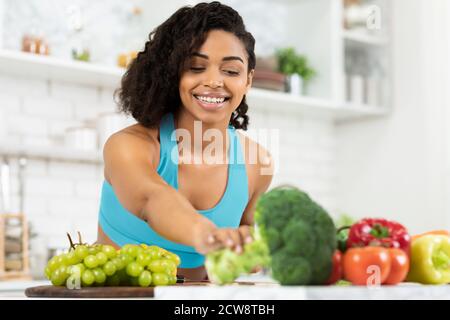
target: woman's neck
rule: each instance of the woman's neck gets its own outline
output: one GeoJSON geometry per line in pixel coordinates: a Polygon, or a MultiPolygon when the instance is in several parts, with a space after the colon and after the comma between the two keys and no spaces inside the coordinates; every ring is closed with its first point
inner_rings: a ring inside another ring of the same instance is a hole
{"type": "MultiPolygon", "coordinates": [[[[190,142],[190,146],[191,154],[185,156],[199,157],[203,157],[203,161],[200,163],[204,163],[206,159],[211,153],[213,146],[214,148],[214,158],[226,161],[227,157],[227,152],[229,145],[229,138],[227,132],[228,122],[220,122],[208,123],[201,121],[196,118],[184,108],[182,106],[174,115],[174,123],[175,129],[181,129],[188,130],[184,133],[189,133],[190,141],[183,141],[185,137],[183,132],[177,132],[177,141],[180,141],[180,136],[183,136],[182,140],[183,145],[190,142]]],[[[200,162],[194,162],[198,164],[200,162]]]]}

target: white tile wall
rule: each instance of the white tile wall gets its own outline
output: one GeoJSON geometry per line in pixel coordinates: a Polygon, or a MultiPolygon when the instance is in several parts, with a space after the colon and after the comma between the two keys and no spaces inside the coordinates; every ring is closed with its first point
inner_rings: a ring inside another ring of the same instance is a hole
{"type": "MultiPolygon", "coordinates": [[[[334,214],[336,204],[335,191],[336,178],[335,165],[336,143],[334,135],[334,125],[331,119],[295,116],[281,112],[277,112],[258,109],[258,106],[251,106],[249,113],[252,121],[251,129],[279,129],[279,137],[278,155],[271,154],[278,163],[276,172],[271,187],[283,184],[289,184],[297,186],[307,192],[314,199],[334,214]]],[[[249,136],[257,140],[258,134],[250,134],[249,136]]],[[[272,148],[268,148],[272,152],[272,148]]]]}
{"type": "Polygon", "coordinates": [[[31,116],[23,114],[19,114],[17,115],[7,116],[8,124],[8,132],[12,134],[16,134],[20,135],[24,138],[28,136],[39,137],[46,136],[48,133],[48,121],[46,118],[37,116],[31,116]]]}
{"type": "MultiPolygon", "coordinates": [[[[3,129],[0,139],[28,145],[50,145],[64,142],[65,129],[88,122],[94,123],[97,116],[102,112],[116,110],[112,98],[112,90],[76,85],[67,83],[30,79],[14,76],[0,75],[0,125],[3,129]]],[[[43,241],[52,246],[66,246],[66,232],[81,231],[86,241],[93,242],[96,238],[97,219],[100,191],[103,174],[103,165],[28,159],[25,171],[24,200],[24,210],[34,230],[43,241]]],[[[18,158],[10,158],[12,180],[11,184],[13,197],[13,211],[19,211],[18,158]]]]}
{"type": "MultiPolygon", "coordinates": [[[[66,246],[66,232],[82,231],[86,241],[95,241],[100,190],[103,177],[103,169],[102,165],[52,161],[29,160],[26,169],[24,210],[32,224],[33,228],[46,243],[52,245],[66,246]]],[[[20,143],[48,145],[62,138],[66,128],[88,120],[92,121],[101,112],[116,110],[112,98],[113,90],[80,86],[64,83],[55,83],[39,80],[0,76],[0,108],[4,115],[0,122],[0,126],[6,127],[8,140],[15,139],[20,143]]],[[[251,106],[250,115],[253,129],[280,129],[279,154],[276,158],[279,170],[274,177],[272,186],[284,183],[294,184],[304,189],[315,199],[332,212],[335,207],[335,160],[336,144],[332,120],[306,118],[278,112],[258,110],[258,106],[251,106]]],[[[11,159],[13,180],[14,209],[18,210],[19,203],[18,184],[18,159],[11,159]]]]}
{"type": "Polygon", "coordinates": [[[73,118],[73,107],[69,99],[62,100],[49,97],[23,97],[23,106],[22,111],[24,115],[35,116],[39,116],[47,119],[70,120],[73,118]]]}
{"type": "Polygon", "coordinates": [[[49,86],[50,92],[50,96],[55,99],[66,99],[71,102],[86,103],[90,104],[99,102],[99,89],[95,87],[78,85],[76,84],[60,82],[51,82],[49,86]]]}
{"type": "Polygon", "coordinates": [[[1,91],[12,94],[16,94],[22,97],[31,96],[35,97],[38,96],[45,97],[48,93],[49,88],[47,80],[32,78],[20,77],[18,76],[13,79],[8,75],[0,74],[0,82],[2,86],[1,91]]]}

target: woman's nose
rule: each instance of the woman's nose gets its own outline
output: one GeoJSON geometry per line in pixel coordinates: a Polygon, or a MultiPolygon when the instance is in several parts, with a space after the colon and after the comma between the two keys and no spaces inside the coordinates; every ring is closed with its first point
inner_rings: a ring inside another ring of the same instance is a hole
{"type": "Polygon", "coordinates": [[[223,87],[223,81],[219,80],[211,80],[208,85],[208,86],[212,88],[216,88],[223,87]]]}
{"type": "Polygon", "coordinates": [[[206,76],[204,84],[205,85],[209,87],[214,88],[223,87],[223,79],[221,73],[220,75],[220,71],[212,70],[206,74],[206,76]]]}

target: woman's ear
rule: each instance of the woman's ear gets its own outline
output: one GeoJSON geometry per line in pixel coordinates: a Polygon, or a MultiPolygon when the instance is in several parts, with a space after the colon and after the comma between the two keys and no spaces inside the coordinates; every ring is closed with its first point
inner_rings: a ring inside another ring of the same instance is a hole
{"type": "Polygon", "coordinates": [[[252,82],[254,74],[254,69],[252,69],[248,74],[247,78],[246,93],[247,94],[250,89],[252,85],[252,82]]]}

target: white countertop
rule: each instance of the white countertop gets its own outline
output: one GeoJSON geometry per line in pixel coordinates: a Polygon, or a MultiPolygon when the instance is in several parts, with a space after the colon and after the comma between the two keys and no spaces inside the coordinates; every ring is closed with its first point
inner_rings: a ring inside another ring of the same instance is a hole
{"type": "Polygon", "coordinates": [[[447,300],[450,299],[450,285],[434,286],[429,286],[405,283],[400,285],[392,286],[383,286],[370,288],[357,286],[291,286],[267,285],[231,285],[220,287],[221,286],[185,287],[156,287],[154,296],[158,299],[183,300],[213,300],[217,299],[224,300],[305,300],[381,300],[385,299],[392,300],[427,299],[436,300],[443,299],[447,300]]]}
{"type": "MultiPolygon", "coordinates": [[[[390,300],[427,299],[439,300],[440,299],[450,299],[450,285],[425,285],[406,283],[394,286],[384,286],[371,288],[355,286],[281,286],[267,279],[241,278],[239,280],[241,284],[236,284],[224,286],[209,285],[205,286],[175,286],[159,287],[155,288],[155,299],[188,300],[275,300],[279,299],[290,300],[317,299],[342,299],[347,300],[386,299],[390,300]],[[257,282],[253,285],[244,283],[247,281],[257,282]]],[[[5,281],[0,283],[0,299],[29,299],[24,295],[24,290],[29,287],[45,285],[49,285],[49,281],[5,281]]]]}
{"type": "Polygon", "coordinates": [[[431,299],[435,300],[444,299],[450,299],[450,285],[423,285],[415,283],[403,283],[393,286],[378,286],[374,287],[356,286],[281,286],[268,275],[260,274],[251,274],[253,275],[242,276],[235,280],[240,284],[221,286],[212,285],[210,286],[181,286],[159,287],[155,288],[155,298],[160,299],[191,300],[211,300],[215,299],[226,300],[309,300],[369,300],[378,299],[397,300],[420,299],[431,299]]]}
{"type": "Polygon", "coordinates": [[[24,293],[25,289],[30,287],[48,285],[51,283],[46,280],[32,280],[30,281],[0,281],[0,299],[23,299],[27,298],[24,293]]]}

